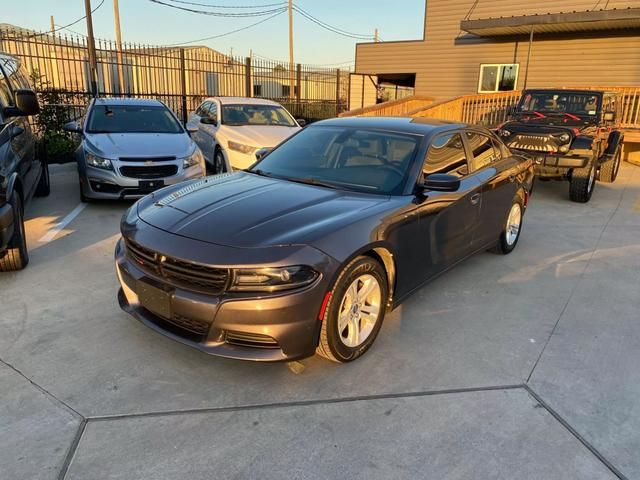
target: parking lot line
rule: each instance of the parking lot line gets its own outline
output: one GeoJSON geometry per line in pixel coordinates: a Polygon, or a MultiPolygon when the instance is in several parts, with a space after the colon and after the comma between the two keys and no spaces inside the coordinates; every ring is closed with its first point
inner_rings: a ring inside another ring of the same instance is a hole
{"type": "Polygon", "coordinates": [[[77,205],[74,209],[61,220],[42,237],[39,240],[40,243],[46,243],[51,241],[72,221],[82,212],[87,205],[86,203],[82,203],[77,205]]]}

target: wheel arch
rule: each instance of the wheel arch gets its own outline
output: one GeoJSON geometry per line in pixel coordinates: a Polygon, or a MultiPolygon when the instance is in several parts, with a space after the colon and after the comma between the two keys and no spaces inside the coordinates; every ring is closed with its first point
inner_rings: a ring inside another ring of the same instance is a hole
{"type": "Polygon", "coordinates": [[[394,256],[391,250],[386,245],[369,245],[354,254],[342,264],[347,265],[359,256],[369,257],[379,262],[385,270],[387,281],[388,291],[387,308],[392,309],[397,277],[397,268],[394,256]]]}

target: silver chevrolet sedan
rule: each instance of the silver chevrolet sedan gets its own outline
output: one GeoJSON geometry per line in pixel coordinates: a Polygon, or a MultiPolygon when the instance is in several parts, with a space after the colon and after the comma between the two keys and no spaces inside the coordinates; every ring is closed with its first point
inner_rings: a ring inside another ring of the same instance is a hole
{"type": "Polygon", "coordinates": [[[91,102],[82,123],[72,122],[65,126],[65,130],[81,134],[82,140],[76,154],[80,183],[81,200],[139,198],[166,185],[175,184],[188,179],[205,176],[206,172],[204,158],[200,150],[171,110],[159,100],[119,98],[98,98],[91,102]]]}

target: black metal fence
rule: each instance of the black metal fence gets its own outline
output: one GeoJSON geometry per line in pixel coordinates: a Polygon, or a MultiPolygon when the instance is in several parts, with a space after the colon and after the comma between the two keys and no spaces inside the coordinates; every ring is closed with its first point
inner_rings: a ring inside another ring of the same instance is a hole
{"type": "MultiPolygon", "coordinates": [[[[179,46],[153,46],[128,43],[118,49],[114,41],[96,40],[97,74],[97,96],[121,96],[158,99],[169,105],[184,122],[190,111],[194,110],[204,98],[212,96],[235,96],[268,98],[281,102],[294,116],[311,121],[333,117],[347,109],[348,73],[336,69],[318,68],[298,64],[289,68],[288,63],[269,60],[226,55],[204,46],[185,47],[179,46]]],[[[54,102],[68,111],[70,117],[79,114],[92,96],[92,78],[86,37],[79,35],[40,33],[22,29],[0,28],[0,50],[20,58],[38,91],[57,92],[63,100],[54,102]]]]}

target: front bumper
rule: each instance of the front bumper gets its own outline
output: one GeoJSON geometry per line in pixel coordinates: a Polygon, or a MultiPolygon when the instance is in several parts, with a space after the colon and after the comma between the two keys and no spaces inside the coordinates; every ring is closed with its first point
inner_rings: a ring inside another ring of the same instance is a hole
{"type": "Polygon", "coordinates": [[[7,247],[10,240],[13,235],[14,222],[13,207],[8,203],[3,204],[5,205],[0,206],[0,252],[3,252],[7,247]]]}
{"type": "MultiPolygon", "coordinates": [[[[183,289],[169,284],[161,278],[144,270],[127,256],[122,239],[116,246],[116,268],[121,287],[118,297],[121,308],[152,329],[172,339],[212,355],[237,359],[270,362],[295,360],[313,355],[317,346],[321,324],[317,317],[328,285],[326,274],[309,287],[276,295],[236,294],[209,295],[183,289]],[[141,290],[150,286],[165,291],[169,298],[170,308],[160,314],[152,312],[141,300],[141,290]]],[[[194,247],[185,239],[185,252],[194,247]]],[[[227,247],[213,246],[213,250],[227,247]]]]}
{"type": "Polygon", "coordinates": [[[593,157],[592,152],[586,152],[562,154],[552,154],[541,152],[519,151],[520,154],[533,160],[534,170],[535,174],[541,176],[553,175],[552,176],[562,175],[573,169],[584,168],[588,166],[593,157]]]}
{"type": "Polygon", "coordinates": [[[126,177],[120,174],[118,166],[113,170],[107,170],[86,166],[80,173],[80,180],[83,193],[86,197],[93,199],[135,199],[143,197],[155,190],[162,187],[179,183],[190,179],[202,177],[205,175],[204,167],[198,165],[185,169],[179,164],[177,174],[167,177],[147,180],[153,182],[157,182],[157,187],[147,187],[141,188],[140,183],[148,179],[126,177]]]}

